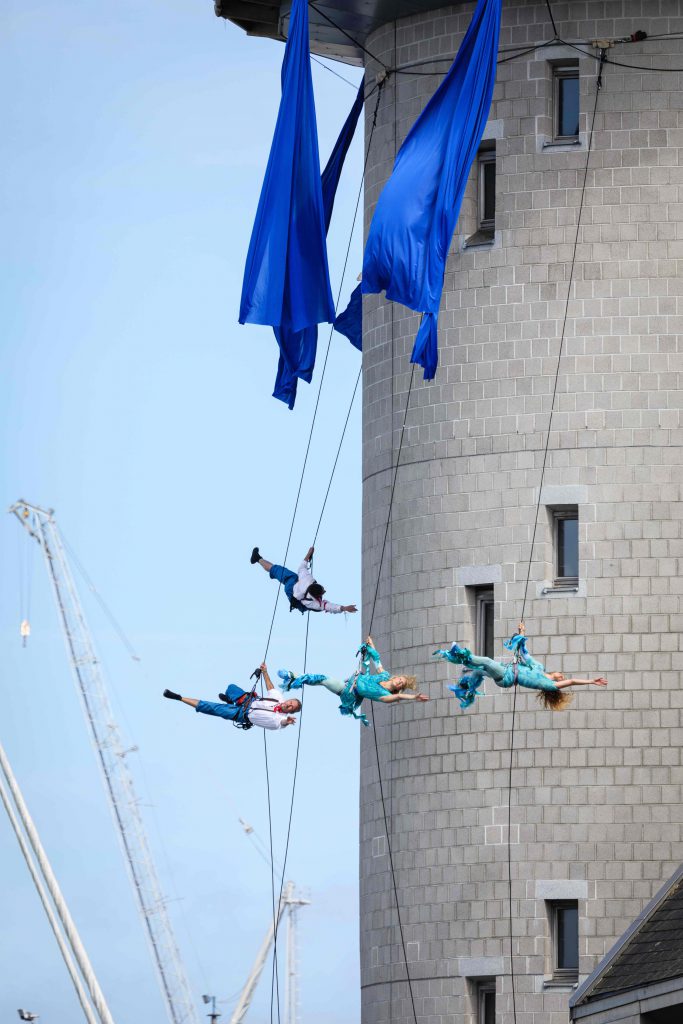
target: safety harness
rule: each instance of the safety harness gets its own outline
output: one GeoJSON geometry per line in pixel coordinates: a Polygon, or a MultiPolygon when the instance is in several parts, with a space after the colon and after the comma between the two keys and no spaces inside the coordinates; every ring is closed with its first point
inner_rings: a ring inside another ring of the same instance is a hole
{"type": "Polygon", "coordinates": [[[231,721],[233,726],[245,730],[253,728],[253,723],[249,720],[248,713],[256,697],[256,688],[261,676],[261,668],[256,668],[249,679],[256,679],[251,691],[243,691],[241,696],[233,701],[226,701],[239,709],[237,717],[231,721]]]}

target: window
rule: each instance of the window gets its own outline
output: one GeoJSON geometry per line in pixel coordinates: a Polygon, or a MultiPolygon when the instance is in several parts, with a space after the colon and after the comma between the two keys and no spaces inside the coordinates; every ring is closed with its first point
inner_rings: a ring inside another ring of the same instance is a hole
{"type": "Polygon", "coordinates": [[[493,588],[477,588],[475,595],[476,634],[476,649],[479,654],[490,658],[494,658],[494,593],[493,588]]]}
{"type": "Polygon", "coordinates": [[[575,505],[553,510],[555,565],[555,586],[577,587],[579,575],[578,509],[575,505]]]}
{"type": "Polygon", "coordinates": [[[479,152],[478,165],[478,227],[480,232],[486,233],[492,237],[495,229],[496,166],[496,154],[495,145],[485,143],[479,152]]]}
{"type": "Polygon", "coordinates": [[[554,126],[553,137],[555,142],[565,142],[569,143],[578,141],[579,135],[579,76],[578,61],[567,64],[553,66],[553,116],[554,126]]]}
{"type": "Polygon", "coordinates": [[[496,1006],[496,986],[495,979],[487,979],[481,981],[477,986],[477,1024],[495,1024],[496,1006]]]}
{"type": "Polygon", "coordinates": [[[490,246],[494,241],[495,233],[496,173],[496,153],[495,142],[486,141],[481,144],[476,163],[476,232],[465,240],[465,247],[484,245],[490,246]]]}
{"type": "Polygon", "coordinates": [[[551,917],[552,949],[552,973],[553,981],[569,984],[577,983],[579,962],[578,945],[578,901],[558,901],[550,905],[551,917]]]}

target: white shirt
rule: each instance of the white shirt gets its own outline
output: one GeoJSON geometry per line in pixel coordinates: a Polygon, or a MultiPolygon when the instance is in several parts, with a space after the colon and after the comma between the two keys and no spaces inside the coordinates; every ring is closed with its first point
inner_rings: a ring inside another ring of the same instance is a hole
{"type": "Polygon", "coordinates": [[[270,730],[276,730],[281,728],[284,721],[288,716],[283,713],[273,711],[274,706],[284,699],[281,691],[274,688],[268,691],[267,697],[273,699],[257,698],[252,702],[248,712],[248,717],[251,723],[270,730]]]}
{"type": "Polygon", "coordinates": [[[341,606],[328,601],[324,599],[319,600],[309,596],[304,597],[308,588],[315,580],[311,573],[310,562],[304,560],[299,567],[297,571],[298,577],[297,583],[293,586],[293,596],[303,604],[308,610],[326,612],[334,614],[342,612],[341,606]]]}

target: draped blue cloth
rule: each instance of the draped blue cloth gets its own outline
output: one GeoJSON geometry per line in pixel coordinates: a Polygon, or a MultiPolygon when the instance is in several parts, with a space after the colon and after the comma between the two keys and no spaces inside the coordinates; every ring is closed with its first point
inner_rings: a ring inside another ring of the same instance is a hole
{"type": "Polygon", "coordinates": [[[310,353],[301,349],[298,333],[321,322],[333,322],[335,313],[330,285],[325,233],[325,215],[322,192],[315,111],[309,52],[308,0],[293,0],[289,32],[281,72],[282,96],[269,157],[246,261],[239,316],[240,323],[253,323],[273,326],[284,360],[293,372],[305,375],[313,371],[310,353]]]}
{"type": "Polygon", "coordinates": [[[334,329],[348,339],[355,348],[362,352],[362,291],[360,283],[352,292],[347,308],[334,320],[334,329]]]}
{"type": "Polygon", "coordinates": [[[396,157],[393,171],[379,198],[365,248],[362,284],[363,293],[386,292],[386,297],[424,314],[410,360],[423,367],[425,380],[434,378],[438,361],[437,320],[448,253],[471,165],[478,149],[489,112],[494,86],[502,0],[478,0],[472,21],[449,72],[410,131],[396,157]]]}
{"type": "MultiPolygon", "coordinates": [[[[273,396],[286,403],[292,409],[296,400],[297,378],[311,382],[317,350],[317,324],[296,332],[285,326],[273,327],[280,349],[280,354],[273,396]]],[[[329,230],[336,193],[345,159],[355,132],[364,101],[364,77],[360,84],[355,101],[339,135],[321,178],[322,196],[325,232],[329,230]]]]}

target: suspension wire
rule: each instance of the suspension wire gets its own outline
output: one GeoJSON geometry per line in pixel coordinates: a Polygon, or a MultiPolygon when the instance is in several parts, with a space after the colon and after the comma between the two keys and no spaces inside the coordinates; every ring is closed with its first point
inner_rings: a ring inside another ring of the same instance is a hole
{"type": "MultiPolygon", "coordinates": [[[[428,71],[412,70],[428,64],[445,63],[452,64],[455,57],[429,58],[414,62],[392,69],[392,73],[397,74],[416,76],[428,76],[446,73],[440,70],[428,71]]],[[[556,40],[548,40],[522,48],[515,48],[517,52],[513,52],[509,56],[500,58],[495,62],[498,66],[525,56],[543,48],[560,45],[562,41],[556,40]]],[[[507,51],[500,50],[498,53],[507,51]]]]}
{"type": "MultiPolygon", "coordinates": [[[[366,169],[376,124],[383,83],[378,86],[378,94],[373,115],[360,185],[357,198],[335,309],[338,308],[349,258],[351,245],[356,222],[366,169]]],[[[302,688],[300,721],[298,733],[284,857],[281,872],[279,901],[281,901],[283,892],[291,834],[298,769],[303,717],[304,688],[302,688]]],[[[314,536],[314,546],[320,528],[337,465],[362,371],[362,365],[357,377],[328,484],[322,508],[314,536]]],[[[333,324],[329,334],[327,350],[307,448],[288,541],[288,551],[304,474],[319,402],[323,376],[329,355],[333,329],[333,324]]],[[[309,612],[306,623],[303,672],[307,669],[310,617],[309,612]]],[[[277,957],[277,948],[274,944],[274,965],[277,957]]],[[[277,986],[277,968],[274,967],[275,981],[277,986]]],[[[273,850],[271,842],[271,863],[273,859],[273,850]]],[[[279,995],[278,997],[278,1021],[279,1019],[279,995]]],[[[286,562],[287,553],[282,563],[286,562]]],[[[271,634],[273,624],[271,620],[271,634]]]]}
{"type": "Polygon", "coordinates": [[[89,589],[92,593],[133,661],[140,662],[141,660],[120,624],[97,589],[71,545],[66,538],[60,525],[60,532],[64,545],[77,569],[89,589]]]}
{"type": "MultiPolygon", "coordinates": [[[[556,35],[553,39],[547,40],[528,46],[512,46],[499,49],[498,54],[508,53],[508,56],[498,58],[497,65],[502,65],[545,48],[564,46],[574,49],[578,53],[596,61],[628,69],[655,72],[682,73],[683,68],[664,68],[628,63],[607,57],[602,60],[601,56],[581,47],[593,47],[590,41],[571,42],[556,35]]],[[[414,70],[426,65],[452,63],[454,56],[439,58],[424,58],[390,69],[391,73],[416,76],[431,76],[445,73],[439,70],[427,71],[414,70]]],[[[683,33],[671,33],[659,36],[649,35],[644,39],[616,39],[610,41],[615,45],[620,45],[658,41],[665,39],[683,40],[683,33]]]]}
{"type": "Polygon", "coordinates": [[[337,71],[330,67],[311,53],[310,56],[311,60],[330,73],[344,82],[357,91],[358,89],[358,85],[356,85],[347,78],[338,73],[337,71]]]}
{"type": "MultiPolygon", "coordinates": [[[[280,1014],[279,982],[277,952],[277,925],[275,895],[274,853],[272,831],[272,815],[270,781],[267,748],[267,738],[265,730],[263,734],[265,768],[268,803],[269,835],[271,870],[271,887],[273,922],[273,961],[271,983],[271,1009],[270,1020],[273,1024],[274,991],[277,993],[277,1015],[279,1024],[280,1014]]],[[[284,556],[281,564],[286,564],[302,490],[324,380],[330,352],[334,325],[331,324],[324,361],[305,452],[284,556]]],[[[378,87],[361,179],[335,307],[335,312],[338,308],[347,268],[366,170],[378,114],[384,82],[380,82],[378,87]]],[[[298,732],[285,852],[280,885],[280,901],[282,896],[291,831],[298,768],[301,734],[301,725],[298,732]]],[[[263,661],[265,661],[269,650],[282,583],[279,580],[268,633],[263,661]]],[[[305,665],[308,649],[309,621],[307,617],[304,660],[305,665]]],[[[354,398],[358,382],[354,388],[354,398]]]]}
{"type": "Polygon", "coordinates": [[[551,23],[553,30],[555,39],[559,38],[559,34],[555,20],[550,2],[550,0],[546,0],[546,5],[551,23]]]}
{"type": "MultiPolygon", "coordinates": [[[[380,796],[387,842],[387,849],[399,930],[413,1017],[417,1024],[417,1015],[411,977],[408,965],[406,945],[400,907],[385,798],[382,777],[373,702],[370,702],[373,735],[377,766],[380,796]]],[[[415,367],[413,362],[411,372],[392,483],[389,500],[387,517],[377,572],[377,579],[369,623],[368,634],[371,635],[379,589],[382,567],[391,519],[395,489],[403,444],[407,416],[414,379],[415,367]]]]}
{"type": "MultiPolygon", "coordinates": [[[[326,351],[311,424],[299,481],[284,558],[281,564],[286,564],[288,554],[299,503],[315,425],[317,417],[324,378],[328,362],[334,328],[331,324],[329,333],[326,351]]],[[[358,194],[338,292],[334,311],[338,309],[345,276],[348,264],[352,242],[364,180],[370,153],[372,140],[377,121],[378,111],[384,85],[384,81],[379,83],[368,142],[358,194]]],[[[268,653],[276,614],[278,601],[282,585],[279,581],[263,660],[265,661],[268,653]]]]}
{"type": "Polygon", "coordinates": [[[602,55],[602,51],[598,54],[593,53],[588,50],[581,49],[579,45],[570,43],[565,44],[584,56],[591,58],[602,66],[606,64],[628,69],[648,72],[677,73],[683,72],[683,67],[675,68],[669,68],[639,65],[618,61],[602,55]]]}
{"type": "Polygon", "coordinates": [[[314,0],[308,0],[309,5],[317,14],[322,16],[326,21],[334,27],[371,59],[377,63],[386,71],[390,70],[388,66],[379,58],[370,51],[356,38],[351,35],[344,29],[326,13],[315,5],[314,0]]]}
{"type": "Polygon", "coordinates": [[[277,942],[278,919],[275,902],[275,878],[272,821],[271,795],[268,758],[268,749],[266,739],[266,731],[263,729],[265,767],[267,799],[270,857],[271,894],[273,926],[273,940],[274,948],[271,975],[270,1024],[273,1024],[274,997],[277,993],[277,1012],[278,1024],[280,1020],[280,1007],[277,942]]]}
{"type": "Polygon", "coordinates": [[[340,439],[324,498],[323,504],[317,526],[315,532],[313,542],[315,544],[322,521],[336,469],[346,432],[362,373],[362,365],[359,369],[340,439]]]}
{"type": "MultiPolygon", "coordinates": [[[[295,762],[290,803],[285,848],[281,871],[278,906],[281,902],[283,894],[290,841],[298,770],[304,706],[304,693],[305,687],[302,687],[300,700],[301,708],[295,755],[295,762]]],[[[308,613],[306,623],[303,670],[304,674],[307,669],[310,617],[310,613],[308,613]]]]}
{"type": "MultiPolygon", "coordinates": [[[[601,53],[601,61],[597,77],[595,99],[588,141],[583,181],[578,210],[576,231],[571,260],[564,315],[561,329],[559,350],[555,372],[547,432],[540,477],[523,599],[520,623],[524,622],[539,516],[543,485],[546,468],[563,351],[581,226],[581,217],[584,205],[590,159],[599,97],[602,87],[603,70],[605,62],[605,49],[601,53]]],[[[512,993],[513,1019],[516,1024],[515,985],[513,946],[512,875],[511,840],[511,806],[513,762],[516,718],[516,703],[518,687],[516,684],[514,688],[510,735],[510,754],[508,775],[507,826],[508,899],[509,909],[510,971],[512,993]]]]}

